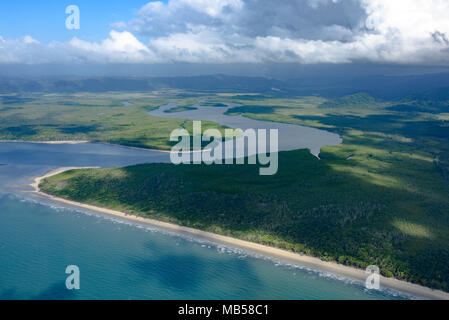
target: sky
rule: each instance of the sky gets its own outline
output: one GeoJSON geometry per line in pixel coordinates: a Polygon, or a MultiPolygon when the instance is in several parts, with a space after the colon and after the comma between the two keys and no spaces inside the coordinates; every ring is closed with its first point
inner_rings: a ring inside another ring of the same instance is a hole
{"type": "Polygon", "coordinates": [[[52,41],[68,41],[75,36],[90,41],[100,41],[107,37],[112,28],[111,23],[118,21],[129,21],[147,1],[143,0],[110,0],[106,1],[102,0],[42,0],[38,1],[34,0],[16,0],[12,1],[0,1],[0,35],[6,39],[19,39],[27,35],[44,43],[48,43],[52,41]],[[80,8],[80,19],[82,23],[80,30],[68,30],[65,26],[65,21],[68,15],[65,13],[66,7],[75,4],[80,8]]]}
{"type": "Polygon", "coordinates": [[[333,64],[338,65],[367,63],[383,65],[432,66],[449,66],[449,0],[205,0],[168,0],[164,1],[112,0],[71,0],[45,1],[17,0],[0,2],[0,64],[26,64],[30,65],[47,64],[156,64],[177,63],[208,64],[287,64],[308,65],[333,64]],[[80,11],[80,30],[66,29],[67,5],[76,5],[80,11]]]}

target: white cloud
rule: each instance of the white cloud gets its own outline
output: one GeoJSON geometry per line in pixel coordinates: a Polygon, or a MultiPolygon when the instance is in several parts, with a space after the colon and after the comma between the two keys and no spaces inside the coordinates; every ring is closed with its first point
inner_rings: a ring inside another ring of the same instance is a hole
{"type": "Polygon", "coordinates": [[[31,37],[27,35],[22,38],[18,39],[5,39],[0,35],[0,63],[29,63],[42,62],[38,56],[47,48],[31,37]]]}
{"type": "Polygon", "coordinates": [[[69,42],[70,46],[80,51],[95,54],[101,59],[106,58],[108,62],[144,62],[152,57],[150,50],[133,35],[129,32],[126,31],[120,32],[112,30],[109,38],[104,40],[100,43],[93,43],[74,38],[69,42]]]}
{"type": "Polygon", "coordinates": [[[165,16],[173,14],[178,14],[182,10],[193,10],[207,15],[211,17],[219,17],[225,15],[225,9],[240,9],[244,6],[244,2],[241,0],[170,0],[167,4],[157,1],[149,2],[140,9],[139,16],[143,16],[157,14],[161,14],[165,16]]]}
{"type": "Polygon", "coordinates": [[[152,52],[133,35],[126,31],[120,32],[112,30],[108,38],[99,43],[94,43],[82,40],[75,37],[66,43],[62,42],[52,42],[48,44],[43,44],[28,36],[21,39],[13,40],[6,40],[0,37],[0,63],[23,63],[27,64],[50,63],[87,63],[91,62],[96,63],[141,63],[155,60],[152,52]]]}
{"type": "Polygon", "coordinates": [[[362,61],[385,63],[449,65],[449,0],[297,0],[283,1],[261,0],[171,0],[167,3],[150,2],[141,8],[132,21],[116,23],[112,26],[125,31],[111,31],[108,38],[98,43],[89,42],[75,38],[67,43],[42,44],[30,37],[14,40],[0,38],[0,62],[26,62],[30,63],[79,61],[92,62],[110,62],[149,63],[173,61],[202,63],[255,62],[296,62],[308,64],[317,63],[347,63],[362,61]]]}
{"type": "Polygon", "coordinates": [[[24,37],[23,38],[23,42],[27,44],[39,43],[39,41],[35,40],[35,39],[28,35],[24,37]]]}
{"type": "Polygon", "coordinates": [[[325,5],[329,2],[336,3],[340,2],[337,0],[307,0],[307,3],[311,8],[316,9],[321,5],[325,5]]]}

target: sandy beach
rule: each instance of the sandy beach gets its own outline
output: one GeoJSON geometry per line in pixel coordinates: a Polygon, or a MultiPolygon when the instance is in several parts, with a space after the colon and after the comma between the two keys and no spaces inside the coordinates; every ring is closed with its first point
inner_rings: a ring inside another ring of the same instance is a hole
{"type": "MultiPolygon", "coordinates": [[[[107,145],[116,146],[124,148],[149,151],[154,151],[164,153],[171,153],[171,150],[167,150],[151,148],[147,148],[130,146],[99,141],[79,140],[72,140],[50,141],[35,141],[15,140],[0,140],[0,143],[22,143],[45,144],[50,144],[54,145],[61,144],[80,144],[91,143],[107,145]]],[[[176,152],[183,154],[188,153],[190,154],[200,152],[209,151],[212,149],[205,149],[200,151],[182,151],[176,152]]]]}
{"type": "Polygon", "coordinates": [[[83,140],[71,140],[51,141],[36,141],[16,140],[0,140],[0,143],[25,143],[44,144],[81,144],[88,143],[91,141],[83,140]]]}
{"type": "Polygon", "coordinates": [[[23,143],[44,144],[51,144],[55,145],[60,144],[80,144],[91,143],[102,144],[106,145],[117,146],[125,148],[141,150],[152,151],[162,152],[166,153],[170,153],[170,150],[155,149],[129,146],[98,141],[80,140],[66,140],[56,141],[58,140],[52,141],[35,141],[15,140],[0,140],[0,143],[23,143]]]}
{"type": "MultiPolygon", "coordinates": [[[[314,257],[299,254],[280,249],[225,236],[160,221],[152,219],[131,215],[118,211],[77,202],[49,195],[40,191],[39,186],[41,180],[68,170],[79,169],[86,169],[86,167],[64,167],[52,171],[41,177],[37,177],[31,185],[34,189],[34,192],[49,199],[73,206],[95,211],[103,214],[110,215],[126,220],[167,230],[180,234],[188,235],[215,243],[237,248],[277,259],[289,263],[346,277],[350,279],[361,281],[364,283],[368,275],[364,270],[346,266],[332,262],[326,262],[314,257]]],[[[449,293],[431,289],[426,287],[395,279],[381,276],[380,281],[381,288],[384,287],[400,291],[418,297],[439,300],[449,300],[449,293]]]]}

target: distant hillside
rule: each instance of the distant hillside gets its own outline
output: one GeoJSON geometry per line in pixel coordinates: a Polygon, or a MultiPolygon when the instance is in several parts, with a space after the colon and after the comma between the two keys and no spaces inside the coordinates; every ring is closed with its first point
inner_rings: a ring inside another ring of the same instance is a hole
{"type": "Polygon", "coordinates": [[[300,78],[288,80],[280,80],[257,77],[249,77],[222,75],[214,75],[175,77],[122,78],[118,77],[80,78],[65,78],[37,80],[21,79],[10,79],[0,78],[0,94],[36,92],[66,93],[81,92],[135,91],[148,91],[164,89],[176,89],[201,92],[212,92],[261,93],[273,96],[304,96],[317,95],[330,98],[335,98],[364,92],[376,98],[385,99],[393,99],[408,96],[415,96],[420,99],[440,101],[449,99],[449,73],[409,76],[388,76],[344,77],[304,76],[300,78]]]}
{"type": "Polygon", "coordinates": [[[448,101],[449,99],[449,86],[445,86],[447,87],[442,87],[431,89],[425,91],[419,92],[421,93],[411,95],[412,100],[413,99],[420,100],[437,102],[440,101],[448,101]]]}
{"type": "Polygon", "coordinates": [[[100,78],[78,79],[35,80],[34,81],[24,80],[0,80],[0,93],[33,92],[51,92],[62,93],[85,92],[129,91],[148,91],[171,88],[172,89],[181,89],[195,91],[202,91],[225,92],[231,91],[240,92],[265,92],[270,91],[274,87],[281,87],[285,85],[281,81],[262,78],[240,77],[220,75],[212,76],[176,77],[150,78],[139,79],[127,78],[100,78]]]}
{"type": "Polygon", "coordinates": [[[338,77],[325,77],[317,76],[313,78],[300,79],[300,78],[288,81],[289,87],[296,87],[295,93],[302,93],[315,94],[327,97],[339,97],[364,92],[377,98],[388,99],[393,99],[406,96],[426,94],[429,96],[441,95],[443,91],[448,95],[446,88],[449,88],[449,73],[437,73],[432,74],[401,76],[371,76],[349,77],[344,76],[338,77]]]}

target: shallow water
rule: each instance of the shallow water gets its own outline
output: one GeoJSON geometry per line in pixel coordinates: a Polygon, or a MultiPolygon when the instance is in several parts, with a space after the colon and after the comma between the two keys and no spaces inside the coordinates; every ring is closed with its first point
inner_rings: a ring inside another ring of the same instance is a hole
{"type": "Polygon", "coordinates": [[[147,162],[169,162],[169,155],[165,153],[98,144],[54,145],[23,143],[0,143],[0,163],[7,165],[0,166],[0,299],[401,299],[409,297],[390,290],[368,291],[359,283],[328,274],[288,265],[260,256],[254,256],[239,250],[204,242],[158,229],[141,226],[86,210],[75,209],[23,191],[30,190],[28,184],[37,176],[61,166],[121,166],[147,162]],[[71,292],[65,288],[65,268],[69,265],[77,265],[81,272],[81,290],[71,292]]]}

